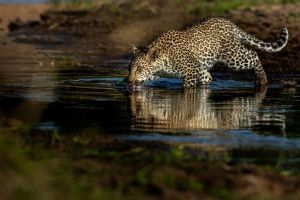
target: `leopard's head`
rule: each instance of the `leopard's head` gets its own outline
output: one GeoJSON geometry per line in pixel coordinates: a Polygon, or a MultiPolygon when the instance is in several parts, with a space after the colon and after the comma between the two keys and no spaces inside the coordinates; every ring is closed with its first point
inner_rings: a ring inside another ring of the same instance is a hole
{"type": "Polygon", "coordinates": [[[154,73],[158,70],[156,70],[157,67],[155,63],[156,52],[156,48],[138,49],[133,46],[133,58],[130,65],[129,66],[129,70],[128,81],[129,85],[134,87],[136,86],[140,86],[144,83],[143,82],[152,78],[154,73]]]}

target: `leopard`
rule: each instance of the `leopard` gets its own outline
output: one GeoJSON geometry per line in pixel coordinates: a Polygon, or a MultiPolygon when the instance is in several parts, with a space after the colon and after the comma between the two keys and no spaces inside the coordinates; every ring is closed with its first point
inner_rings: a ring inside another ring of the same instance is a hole
{"type": "Polygon", "coordinates": [[[221,134],[225,130],[255,130],[254,133],[266,133],[266,127],[272,127],[270,131],[277,134],[286,135],[286,127],[287,119],[285,113],[271,112],[260,112],[265,109],[272,109],[275,105],[265,105],[264,102],[268,97],[270,91],[268,87],[264,87],[260,90],[244,89],[238,91],[225,88],[221,90],[213,87],[199,87],[190,89],[178,90],[171,90],[168,88],[159,88],[146,87],[141,90],[134,90],[127,95],[128,100],[127,107],[128,115],[130,119],[130,130],[137,132],[146,132],[162,134],[179,135],[184,131],[184,136],[191,135],[195,135],[207,141],[207,134],[215,139],[220,138],[224,141],[230,139],[227,134],[221,134]],[[224,91],[227,94],[224,96],[224,91]]]}
{"type": "Polygon", "coordinates": [[[162,77],[175,77],[183,80],[183,88],[195,88],[198,84],[207,85],[211,83],[212,79],[210,71],[217,63],[222,63],[234,70],[254,70],[256,86],[265,86],[268,82],[266,74],[258,55],[257,50],[269,52],[277,52],[283,49],[287,44],[289,35],[286,27],[281,29],[278,39],[273,42],[266,42],[260,39],[255,36],[244,31],[228,19],[222,18],[208,18],[195,25],[180,31],[175,30],[171,30],[161,35],[151,43],[143,48],[138,48],[133,45],[133,56],[128,68],[129,72],[126,81],[131,88],[137,87],[141,87],[145,81],[156,79],[162,77]]]}

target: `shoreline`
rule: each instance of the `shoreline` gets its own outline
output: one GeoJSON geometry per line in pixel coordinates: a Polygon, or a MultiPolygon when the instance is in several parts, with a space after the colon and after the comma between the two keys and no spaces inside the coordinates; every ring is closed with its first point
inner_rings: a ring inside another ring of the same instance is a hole
{"type": "MultiPolygon", "coordinates": [[[[50,10],[47,12],[38,12],[43,15],[42,19],[35,18],[39,24],[33,26],[28,23],[17,23],[18,29],[10,32],[8,36],[16,42],[25,43],[41,47],[46,46],[52,41],[51,49],[59,50],[72,56],[82,67],[87,66],[100,67],[104,65],[107,60],[112,60],[129,59],[130,57],[133,44],[140,47],[146,46],[155,38],[159,35],[170,30],[181,30],[201,19],[201,15],[190,13],[181,7],[176,7],[170,11],[169,3],[163,3],[163,5],[152,3],[146,6],[137,8],[132,8],[130,3],[112,6],[111,4],[106,5],[83,12],[70,10],[50,10]],[[38,38],[34,37],[37,33],[38,38]]],[[[228,19],[237,25],[246,32],[253,35],[262,40],[271,42],[277,39],[280,28],[286,26],[290,32],[290,36],[288,44],[283,50],[277,53],[268,53],[257,50],[265,70],[268,73],[288,73],[300,72],[300,64],[297,58],[300,56],[299,48],[300,44],[300,17],[300,10],[298,6],[294,4],[283,4],[285,5],[261,6],[238,9],[223,13],[210,13],[205,16],[210,17],[223,17],[228,19]],[[277,12],[276,16],[272,13],[277,12]]],[[[217,72],[228,71],[222,67],[217,66],[217,72]]]]}

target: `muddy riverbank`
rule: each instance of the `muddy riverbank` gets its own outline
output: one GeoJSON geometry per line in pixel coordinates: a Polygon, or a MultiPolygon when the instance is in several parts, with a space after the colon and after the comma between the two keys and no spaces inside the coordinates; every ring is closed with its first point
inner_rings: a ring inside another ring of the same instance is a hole
{"type": "Polygon", "coordinates": [[[47,11],[50,7],[50,5],[46,4],[33,4],[29,5],[23,4],[0,4],[0,36],[5,36],[8,32],[8,27],[9,23],[13,21],[17,18],[21,19],[24,21],[34,21],[39,20],[39,15],[47,11]]]}
{"type": "MultiPolygon", "coordinates": [[[[259,52],[262,62],[267,73],[290,73],[299,72],[300,68],[299,53],[300,46],[299,39],[300,25],[299,27],[300,6],[294,4],[274,5],[270,5],[260,6],[229,11],[225,13],[211,13],[191,10],[189,3],[171,3],[167,1],[162,2],[158,1],[128,2],[127,1],[117,4],[106,4],[97,9],[88,10],[70,10],[50,11],[41,15],[41,20],[33,22],[27,23],[16,21],[10,25],[11,32],[9,34],[15,41],[43,46],[48,45],[48,48],[57,49],[61,50],[72,56],[81,66],[92,66],[96,68],[104,65],[111,60],[125,60],[125,64],[130,58],[133,44],[137,46],[145,46],[156,37],[162,33],[171,29],[180,30],[193,24],[204,17],[215,16],[228,18],[234,22],[243,29],[266,41],[274,41],[278,36],[279,32],[282,27],[287,27],[290,34],[289,44],[281,52],[273,53],[259,52]]],[[[224,71],[223,67],[217,67],[214,71],[224,71]]]]}

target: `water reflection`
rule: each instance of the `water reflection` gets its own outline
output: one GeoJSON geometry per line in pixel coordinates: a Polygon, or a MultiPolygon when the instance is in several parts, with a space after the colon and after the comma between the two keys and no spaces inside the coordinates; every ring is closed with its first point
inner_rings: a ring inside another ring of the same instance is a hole
{"type": "Polygon", "coordinates": [[[39,54],[37,50],[31,46],[23,44],[17,44],[6,39],[5,39],[5,45],[0,47],[0,103],[1,101],[0,110],[0,118],[1,116],[0,124],[11,123],[11,121],[18,121],[18,123],[37,123],[41,118],[45,109],[47,108],[47,103],[55,101],[54,89],[57,82],[57,69],[49,64],[47,60],[45,60],[43,55],[39,54]]]}
{"type": "Polygon", "coordinates": [[[255,92],[252,90],[232,90],[228,91],[220,90],[213,90],[210,88],[199,88],[199,89],[180,91],[176,90],[171,91],[169,90],[147,89],[140,91],[134,92],[129,95],[130,101],[130,108],[132,123],[132,130],[142,131],[173,132],[206,129],[230,129],[253,128],[259,126],[263,127],[267,125],[284,132],[285,128],[285,114],[262,110],[262,105],[263,101],[266,96],[267,88],[262,89],[261,91],[255,92]]]}

